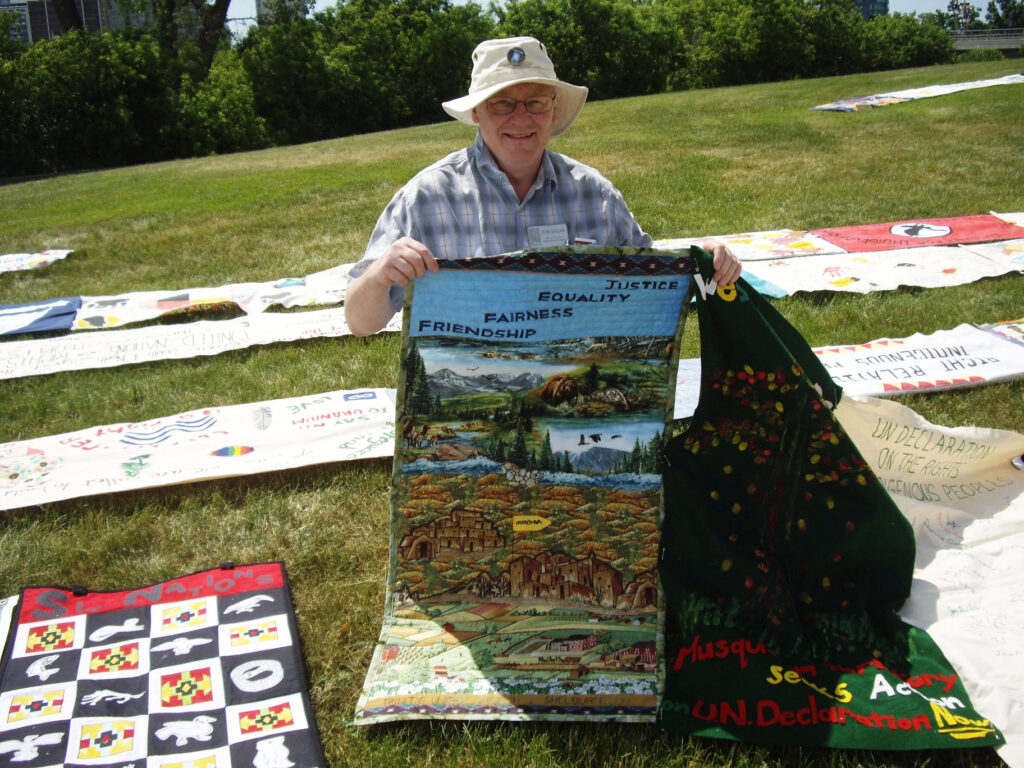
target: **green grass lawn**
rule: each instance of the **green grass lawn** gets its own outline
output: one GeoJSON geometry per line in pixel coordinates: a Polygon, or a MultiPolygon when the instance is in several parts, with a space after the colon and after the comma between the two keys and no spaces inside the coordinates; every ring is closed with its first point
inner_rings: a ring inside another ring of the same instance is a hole
{"type": "MultiPolygon", "coordinates": [[[[580,766],[750,766],[999,765],[992,752],[958,751],[925,755],[769,748],[667,736],[648,726],[420,724],[357,730],[349,724],[383,614],[389,510],[390,460],[369,461],[70,501],[8,513],[0,529],[0,595],[34,584],[84,584],[97,590],[137,586],[230,562],[284,560],[290,577],[324,750],[331,765],[580,766]]],[[[1024,210],[1024,89],[1017,85],[987,88],[851,114],[809,111],[815,104],[903,88],[1002,76],[1017,70],[1011,62],[989,62],[661,95],[591,104],[555,148],[602,170],[622,190],[639,221],[656,239],[791,227],[796,229],[1024,210]]],[[[285,148],[57,177],[0,187],[0,253],[72,248],[70,258],[42,270],[0,275],[0,304],[151,289],[172,289],[299,276],[359,258],[376,217],[398,187],[424,165],[472,141],[472,130],[454,122],[285,148]]],[[[0,441],[25,439],[114,422],[139,421],[197,408],[373,386],[395,387],[400,339],[392,333],[367,339],[321,339],[242,350],[213,357],[0,381],[0,441]]],[[[813,345],[860,342],[1024,316],[1024,274],[945,289],[910,289],[869,295],[801,294],[774,303],[813,345]]],[[[935,423],[1024,430],[1024,382],[907,398],[904,402],[935,423]]],[[[684,356],[698,355],[695,320],[687,326],[684,356]]]]}

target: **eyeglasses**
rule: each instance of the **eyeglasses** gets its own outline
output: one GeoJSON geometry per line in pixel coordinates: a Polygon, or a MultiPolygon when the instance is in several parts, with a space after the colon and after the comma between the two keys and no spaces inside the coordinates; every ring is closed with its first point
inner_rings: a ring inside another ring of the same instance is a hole
{"type": "Polygon", "coordinates": [[[545,114],[552,110],[555,100],[555,95],[539,95],[520,100],[504,97],[491,98],[485,101],[488,111],[495,115],[508,115],[513,113],[519,103],[523,104],[527,112],[531,114],[545,114]]]}

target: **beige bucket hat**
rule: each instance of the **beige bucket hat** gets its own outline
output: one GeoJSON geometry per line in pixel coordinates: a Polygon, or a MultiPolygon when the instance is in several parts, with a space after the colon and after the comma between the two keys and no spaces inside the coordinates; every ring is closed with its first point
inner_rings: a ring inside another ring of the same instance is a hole
{"type": "Polygon", "coordinates": [[[552,136],[558,136],[570,127],[583,108],[588,92],[586,87],[565,83],[559,80],[543,43],[532,37],[513,37],[509,38],[487,40],[479,44],[474,51],[472,76],[468,95],[445,102],[441,105],[449,115],[466,124],[475,125],[472,114],[474,108],[505,88],[524,83],[541,83],[556,88],[557,117],[552,129],[552,136]]]}

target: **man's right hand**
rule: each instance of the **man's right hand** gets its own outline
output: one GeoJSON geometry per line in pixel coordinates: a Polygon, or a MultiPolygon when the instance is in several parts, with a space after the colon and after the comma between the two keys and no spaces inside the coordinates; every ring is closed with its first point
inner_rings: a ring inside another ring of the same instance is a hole
{"type": "Polygon", "coordinates": [[[437,273],[439,269],[436,258],[423,243],[406,236],[393,243],[366,271],[366,276],[390,289],[392,283],[404,287],[409,281],[424,275],[426,271],[437,273]]]}
{"type": "Polygon", "coordinates": [[[363,336],[375,333],[385,326],[394,313],[390,298],[391,287],[395,284],[404,287],[409,281],[422,276],[428,271],[436,273],[439,269],[436,258],[424,244],[409,237],[402,237],[386,249],[378,258],[373,261],[362,275],[350,284],[346,293],[345,304],[346,322],[354,335],[363,336]]]}

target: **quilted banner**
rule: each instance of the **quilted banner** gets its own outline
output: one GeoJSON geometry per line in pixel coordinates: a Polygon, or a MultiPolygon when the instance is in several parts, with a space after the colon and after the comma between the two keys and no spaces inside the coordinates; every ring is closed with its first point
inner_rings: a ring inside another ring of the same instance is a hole
{"type": "Polygon", "coordinates": [[[870,96],[851,98],[811,107],[812,110],[829,111],[854,112],[881,106],[900,103],[912,100],[942,96],[962,91],[1008,84],[1024,84],[1024,73],[1015,73],[1003,77],[947,84],[940,84],[883,93],[870,96]]]}
{"type": "Polygon", "coordinates": [[[16,253],[0,255],[0,273],[5,272],[42,268],[67,257],[73,251],[69,250],[48,250],[37,253],[16,253]]]}
{"type": "Polygon", "coordinates": [[[69,297],[0,307],[0,335],[7,335],[69,330],[76,313],[81,304],[80,297],[69,297]]]}
{"type": "MultiPolygon", "coordinates": [[[[219,321],[202,321],[178,325],[162,325],[120,330],[101,330],[52,338],[20,340],[0,343],[0,379],[16,378],[72,370],[101,368],[212,355],[257,345],[350,334],[342,308],[301,312],[266,313],[219,321]]],[[[398,331],[400,320],[399,316],[382,331],[398,331]]]]}
{"type": "MultiPolygon", "coordinates": [[[[698,295],[702,354],[701,397],[689,429],[668,443],[664,476],[665,512],[659,563],[669,611],[678,633],[668,635],[666,688],[657,720],[667,730],[742,741],[880,749],[961,748],[1005,743],[995,724],[975,709],[958,674],[926,632],[902,622],[897,613],[911,591],[915,546],[912,530],[832,412],[842,393],[800,335],[741,279],[732,291],[698,295]]],[[[709,257],[697,260],[704,275],[712,269],[709,257]]]]}
{"type": "Polygon", "coordinates": [[[812,256],[753,262],[744,265],[744,273],[753,281],[761,281],[756,287],[762,295],[780,296],[799,292],[830,291],[864,294],[877,291],[897,289],[902,286],[937,287],[961,285],[1014,272],[1020,269],[1001,259],[992,259],[961,246],[924,246],[912,248],[812,256]]]}
{"type": "Polygon", "coordinates": [[[287,308],[303,306],[337,304],[344,299],[351,263],[309,275],[304,278],[286,278],[260,283],[238,283],[215,287],[186,288],[177,290],[147,291],[105,296],[83,296],[81,308],[75,318],[72,330],[108,328],[155,319],[161,316],[202,309],[235,305],[250,315],[265,311],[269,306],[278,305],[287,308]]]}
{"type": "Polygon", "coordinates": [[[394,419],[393,390],[371,389],[328,392],[309,396],[207,408],[136,422],[109,424],[68,433],[0,444],[0,511],[72,498],[287,469],[302,466],[393,455],[394,419]]]}
{"type": "Polygon", "coordinates": [[[398,392],[401,435],[396,440],[392,501],[392,534],[386,617],[357,708],[356,724],[405,719],[595,720],[648,721],[654,717],[660,686],[661,639],[656,568],[661,504],[660,451],[672,401],[673,359],[694,264],[689,252],[583,248],[441,263],[441,273],[424,275],[407,291],[402,370],[398,392]]]}
{"type": "Polygon", "coordinates": [[[1000,725],[1008,743],[998,749],[1001,757],[1011,766],[1024,766],[1024,588],[1019,577],[1024,550],[1024,434],[974,427],[951,428],[932,424],[905,406],[886,400],[844,397],[837,410],[845,428],[912,526],[916,541],[914,583],[909,601],[900,609],[903,619],[928,631],[964,678],[965,687],[977,706],[1000,725]]]}
{"type": "Polygon", "coordinates": [[[866,225],[857,225],[814,230],[810,232],[850,252],[859,252],[941,245],[949,245],[1007,240],[1024,237],[1024,229],[991,214],[931,219],[922,219],[866,225]]]}
{"type": "MultiPolygon", "coordinates": [[[[906,338],[884,338],[864,343],[817,347],[812,349],[836,383],[841,385],[845,394],[887,396],[976,386],[1002,381],[1024,378],[1024,319],[977,326],[967,324],[929,334],[915,334],[906,338]]],[[[679,360],[674,414],[676,419],[690,418],[696,408],[700,392],[700,358],[679,360]]]]}
{"type": "Polygon", "coordinates": [[[140,588],[111,592],[89,592],[80,588],[36,587],[23,589],[10,625],[0,675],[0,759],[28,768],[62,765],[70,767],[144,765],[163,768],[178,766],[312,767],[325,765],[311,710],[293,609],[283,566],[279,562],[235,567],[227,566],[140,588]]]}

